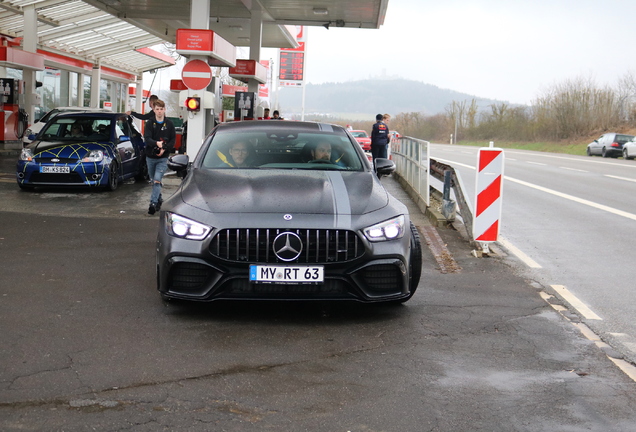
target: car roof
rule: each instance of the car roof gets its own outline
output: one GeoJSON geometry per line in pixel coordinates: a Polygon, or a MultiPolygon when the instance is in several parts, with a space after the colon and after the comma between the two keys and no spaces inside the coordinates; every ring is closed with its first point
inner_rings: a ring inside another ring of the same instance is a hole
{"type": "Polygon", "coordinates": [[[251,121],[238,121],[223,123],[218,126],[216,130],[221,130],[225,132],[232,132],[245,131],[245,132],[266,130],[279,131],[282,129],[292,132],[299,133],[299,132],[314,133],[321,131],[330,132],[342,131],[344,133],[345,128],[339,125],[324,123],[301,121],[273,120],[259,120],[251,121]]]}
{"type": "Polygon", "coordinates": [[[108,110],[104,110],[100,111],[88,111],[66,112],[58,114],[55,118],[78,117],[90,117],[88,118],[94,117],[99,118],[108,117],[108,118],[116,116],[127,116],[127,113],[121,113],[115,112],[108,110]]]}
{"type": "Polygon", "coordinates": [[[68,112],[111,112],[113,111],[105,108],[78,107],[80,106],[67,106],[65,107],[56,107],[49,111],[68,112]]]}

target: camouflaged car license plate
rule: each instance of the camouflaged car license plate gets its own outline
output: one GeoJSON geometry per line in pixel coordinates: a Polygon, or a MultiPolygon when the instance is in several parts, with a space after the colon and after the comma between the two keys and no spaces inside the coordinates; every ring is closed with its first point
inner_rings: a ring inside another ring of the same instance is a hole
{"type": "Polygon", "coordinates": [[[70,168],[67,166],[42,166],[41,169],[41,173],[62,173],[66,174],[70,173],[70,168]]]}

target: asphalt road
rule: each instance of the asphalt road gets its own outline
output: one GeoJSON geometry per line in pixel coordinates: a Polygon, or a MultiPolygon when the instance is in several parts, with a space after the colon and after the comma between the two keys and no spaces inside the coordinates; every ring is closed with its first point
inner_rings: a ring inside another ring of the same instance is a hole
{"type": "Polygon", "coordinates": [[[158,218],[144,216],[149,187],[144,184],[124,184],[115,192],[56,191],[20,192],[12,177],[12,160],[0,158],[0,431],[264,431],[625,431],[636,430],[636,383],[616,367],[603,350],[587,338],[568,320],[577,316],[558,312],[538,295],[545,289],[510,270],[516,258],[504,255],[477,259],[460,233],[446,228],[434,229],[392,179],[384,180],[389,190],[409,205],[418,229],[431,240],[431,248],[424,246],[423,276],[417,294],[402,306],[361,305],[354,303],[322,303],[220,302],[209,304],[163,303],[155,289],[154,246],[158,218]]]}
{"type": "MultiPolygon", "coordinates": [[[[501,235],[535,263],[539,267],[531,268],[522,263],[518,272],[556,292],[564,288],[580,302],[577,313],[607,342],[611,344],[632,361],[636,363],[636,291],[634,287],[633,258],[635,254],[633,235],[636,229],[636,162],[630,160],[511,150],[505,150],[505,159],[501,235]]],[[[462,146],[434,145],[431,151],[432,156],[446,160],[460,171],[469,196],[474,201],[475,164],[477,148],[462,146]]]]}

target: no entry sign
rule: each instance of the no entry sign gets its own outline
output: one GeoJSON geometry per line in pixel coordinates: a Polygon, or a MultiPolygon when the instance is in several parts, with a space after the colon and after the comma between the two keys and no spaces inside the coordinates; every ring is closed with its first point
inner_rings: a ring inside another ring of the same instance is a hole
{"type": "Polygon", "coordinates": [[[196,59],[195,60],[191,60],[184,65],[182,72],[182,79],[184,84],[191,90],[202,90],[208,87],[212,79],[212,72],[210,66],[205,61],[196,59]]]}

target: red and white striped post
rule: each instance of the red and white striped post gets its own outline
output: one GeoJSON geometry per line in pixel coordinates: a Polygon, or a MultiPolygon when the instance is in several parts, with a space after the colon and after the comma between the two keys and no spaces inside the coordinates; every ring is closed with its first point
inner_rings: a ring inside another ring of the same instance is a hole
{"type": "Polygon", "coordinates": [[[476,192],[475,209],[473,223],[473,237],[476,241],[485,243],[497,241],[499,235],[502,205],[503,176],[504,166],[504,154],[502,149],[493,147],[494,143],[490,142],[491,148],[479,148],[476,179],[476,192]]]}

